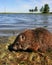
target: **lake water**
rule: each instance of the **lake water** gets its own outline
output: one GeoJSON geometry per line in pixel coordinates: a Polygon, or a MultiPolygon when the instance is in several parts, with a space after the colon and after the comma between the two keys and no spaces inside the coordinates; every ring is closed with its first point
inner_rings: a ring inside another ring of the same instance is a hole
{"type": "Polygon", "coordinates": [[[0,36],[9,36],[16,35],[20,32],[26,29],[30,29],[29,28],[31,29],[39,27],[44,27],[48,29],[48,30],[52,32],[52,14],[47,15],[49,14],[0,14],[0,36]]]}

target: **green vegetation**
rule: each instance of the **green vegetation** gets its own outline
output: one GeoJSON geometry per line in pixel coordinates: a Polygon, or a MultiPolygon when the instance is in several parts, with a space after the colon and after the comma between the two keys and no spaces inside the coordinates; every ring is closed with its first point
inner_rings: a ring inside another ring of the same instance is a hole
{"type": "Polygon", "coordinates": [[[29,9],[29,12],[37,12],[38,10],[37,6],[36,5],[35,9],[29,9]]]}
{"type": "Polygon", "coordinates": [[[50,9],[48,4],[45,4],[44,7],[41,8],[41,12],[44,13],[49,13],[49,9],[50,9]]]}
{"type": "Polygon", "coordinates": [[[29,12],[33,12],[34,10],[33,9],[29,9],[29,12]]]}
{"type": "Polygon", "coordinates": [[[15,52],[16,51],[11,52],[8,50],[8,46],[13,43],[16,37],[14,36],[10,37],[0,37],[0,65],[52,65],[52,51],[51,51],[44,53],[40,53],[39,55],[39,52],[32,52],[34,51],[30,52],[21,51],[15,52]],[[41,56],[41,54],[42,54],[42,55],[41,56]]]}
{"type": "Polygon", "coordinates": [[[43,9],[44,11],[43,5],[40,10],[40,12],[44,13],[43,12],[43,9]]]}
{"type": "MultiPolygon", "coordinates": [[[[48,4],[45,4],[45,5],[41,7],[40,12],[43,13],[49,13],[50,9],[48,4]]],[[[38,10],[37,5],[34,10],[33,8],[32,11],[30,8],[29,12],[37,12],[38,10]]]]}
{"type": "Polygon", "coordinates": [[[37,5],[34,10],[35,12],[38,11],[37,5]]]}

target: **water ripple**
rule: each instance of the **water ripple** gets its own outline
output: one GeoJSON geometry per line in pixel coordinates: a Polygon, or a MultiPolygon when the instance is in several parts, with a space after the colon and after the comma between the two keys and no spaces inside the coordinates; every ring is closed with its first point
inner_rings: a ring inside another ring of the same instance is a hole
{"type": "MultiPolygon", "coordinates": [[[[50,15],[42,14],[0,14],[0,33],[1,31],[2,30],[10,31],[14,30],[12,31],[19,30],[17,31],[31,28],[41,27],[45,27],[49,30],[52,31],[52,15],[48,14],[50,15]]],[[[12,33],[10,34],[11,33],[4,34],[4,31],[2,34],[1,32],[0,35],[4,35],[2,36],[6,35],[4,36],[8,35],[12,35],[12,33]]],[[[19,32],[17,32],[17,33],[18,33],[19,32]]]]}

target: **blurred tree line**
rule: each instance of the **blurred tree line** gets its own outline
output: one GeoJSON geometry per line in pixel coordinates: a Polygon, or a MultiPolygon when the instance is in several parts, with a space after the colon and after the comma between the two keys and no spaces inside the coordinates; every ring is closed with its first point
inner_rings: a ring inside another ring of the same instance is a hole
{"type": "MultiPolygon", "coordinates": [[[[43,13],[49,13],[50,9],[49,5],[47,4],[46,4],[40,8],[40,12],[43,13]]],[[[33,9],[29,9],[29,12],[38,12],[38,7],[37,6],[33,9]]]]}

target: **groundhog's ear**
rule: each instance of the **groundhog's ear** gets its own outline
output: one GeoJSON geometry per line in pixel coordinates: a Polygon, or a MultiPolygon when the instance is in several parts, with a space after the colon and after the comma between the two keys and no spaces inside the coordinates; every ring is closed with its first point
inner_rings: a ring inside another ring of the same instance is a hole
{"type": "Polygon", "coordinates": [[[23,35],[20,35],[20,41],[24,41],[25,39],[25,35],[21,34],[23,35]]]}

